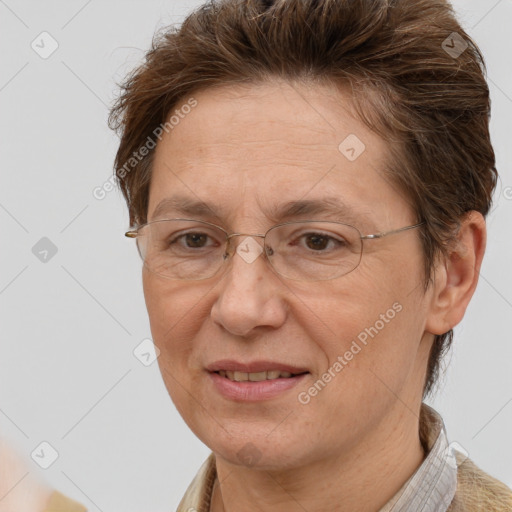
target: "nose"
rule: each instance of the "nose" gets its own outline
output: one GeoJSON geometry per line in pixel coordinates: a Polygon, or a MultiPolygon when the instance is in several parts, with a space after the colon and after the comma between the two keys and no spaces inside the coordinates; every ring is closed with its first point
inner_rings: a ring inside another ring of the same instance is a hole
{"type": "Polygon", "coordinates": [[[229,260],[225,262],[227,266],[217,287],[218,295],[211,309],[211,315],[214,322],[234,335],[246,337],[259,327],[269,327],[278,328],[286,321],[287,311],[287,305],[282,292],[287,289],[280,277],[274,273],[264,255],[262,239],[247,235],[241,235],[236,238],[231,238],[228,250],[229,260]]]}

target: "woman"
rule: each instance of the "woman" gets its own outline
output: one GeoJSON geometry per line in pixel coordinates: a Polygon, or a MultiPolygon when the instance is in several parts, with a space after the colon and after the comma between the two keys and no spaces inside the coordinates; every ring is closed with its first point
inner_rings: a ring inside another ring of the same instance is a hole
{"type": "Polygon", "coordinates": [[[444,511],[512,511],[512,492],[448,444],[441,417],[422,402],[436,383],[440,358],[452,342],[452,328],[460,322],[476,287],[486,241],[485,221],[496,181],[495,159],[489,136],[489,95],[482,56],[444,0],[345,1],[333,0],[227,0],[206,4],[188,17],[179,30],[170,30],[156,40],[143,65],[129,77],[110,120],[121,136],[115,170],[129,209],[132,228],[126,235],[135,238],[144,263],[143,285],[154,341],[160,352],[159,363],[168,392],[187,425],[213,451],[182,499],[178,511],[444,511]]]}

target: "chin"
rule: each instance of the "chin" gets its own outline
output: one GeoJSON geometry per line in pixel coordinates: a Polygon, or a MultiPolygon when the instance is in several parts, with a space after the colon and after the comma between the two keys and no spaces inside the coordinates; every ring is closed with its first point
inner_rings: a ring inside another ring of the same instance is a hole
{"type": "Polygon", "coordinates": [[[270,421],[264,425],[260,424],[256,425],[243,421],[230,426],[229,421],[218,421],[222,426],[215,422],[215,427],[211,426],[212,418],[205,424],[203,419],[200,424],[189,424],[195,435],[219,457],[234,465],[263,470],[281,470],[293,468],[305,463],[308,459],[313,458],[308,451],[304,433],[295,432],[281,426],[281,431],[277,433],[279,422],[270,421]]]}

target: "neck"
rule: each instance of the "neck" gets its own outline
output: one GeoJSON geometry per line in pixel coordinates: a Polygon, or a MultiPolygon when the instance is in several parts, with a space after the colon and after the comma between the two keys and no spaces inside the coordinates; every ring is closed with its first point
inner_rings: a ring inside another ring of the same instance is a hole
{"type": "Polygon", "coordinates": [[[229,512],[240,510],[251,512],[270,510],[277,512],[303,511],[318,512],[329,510],[335,512],[374,512],[381,509],[396,493],[422,463],[425,455],[420,441],[418,415],[413,415],[410,410],[399,404],[402,410],[400,415],[391,415],[393,420],[380,425],[378,429],[356,449],[285,471],[256,469],[237,466],[217,456],[216,463],[218,477],[213,490],[211,512],[229,512]]]}

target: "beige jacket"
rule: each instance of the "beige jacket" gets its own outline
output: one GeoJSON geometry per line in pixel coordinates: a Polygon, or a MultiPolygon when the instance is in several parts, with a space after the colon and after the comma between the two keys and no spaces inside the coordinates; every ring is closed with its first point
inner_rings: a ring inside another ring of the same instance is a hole
{"type": "Polygon", "coordinates": [[[87,509],[82,505],[76,502],[56,491],[52,494],[46,509],[42,512],[86,512],[87,509]]]}
{"type": "Polygon", "coordinates": [[[457,491],[453,501],[447,512],[512,512],[512,491],[505,485],[478,468],[470,459],[465,459],[458,467],[458,476],[457,491]]]}

